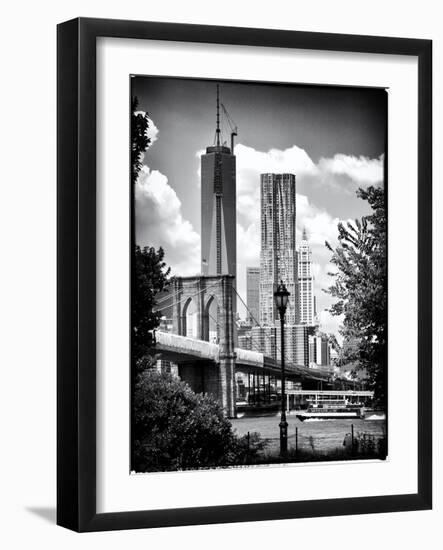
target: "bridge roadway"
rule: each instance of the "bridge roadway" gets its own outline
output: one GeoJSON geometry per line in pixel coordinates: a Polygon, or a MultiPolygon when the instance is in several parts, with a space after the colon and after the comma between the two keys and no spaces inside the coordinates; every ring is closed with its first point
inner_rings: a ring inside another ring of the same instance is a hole
{"type": "MultiPolygon", "coordinates": [[[[183,362],[209,363],[219,364],[220,346],[214,343],[195,339],[157,330],[155,351],[161,354],[162,359],[178,363],[183,362]]],[[[241,370],[262,370],[270,374],[281,374],[281,363],[259,352],[235,348],[236,360],[236,369],[241,370]]],[[[312,369],[302,365],[285,364],[285,373],[289,379],[305,379],[323,381],[330,380],[333,374],[332,369],[312,369]]]]}

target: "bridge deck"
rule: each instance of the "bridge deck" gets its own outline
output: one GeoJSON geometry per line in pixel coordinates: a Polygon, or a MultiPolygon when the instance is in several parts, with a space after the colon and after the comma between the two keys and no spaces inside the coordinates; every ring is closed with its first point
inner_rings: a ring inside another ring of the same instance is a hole
{"type": "MultiPolygon", "coordinates": [[[[194,361],[199,362],[209,361],[215,363],[219,362],[220,348],[218,344],[208,342],[161,331],[156,331],[156,345],[154,349],[160,353],[164,359],[174,362],[194,361]]],[[[258,352],[239,348],[235,348],[236,360],[237,368],[242,369],[264,370],[269,373],[277,374],[281,374],[281,362],[258,352]]],[[[314,369],[301,365],[285,364],[285,372],[289,379],[294,378],[301,378],[320,381],[327,381],[331,379],[333,375],[332,369],[314,369]]]]}

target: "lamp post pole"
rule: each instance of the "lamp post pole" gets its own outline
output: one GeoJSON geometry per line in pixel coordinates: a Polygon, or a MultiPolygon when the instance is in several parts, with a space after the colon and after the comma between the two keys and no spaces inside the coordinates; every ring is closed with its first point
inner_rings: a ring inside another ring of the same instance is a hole
{"type": "Polygon", "coordinates": [[[284,344],[284,312],[280,311],[281,333],[281,382],[282,386],[281,395],[281,420],[279,425],[280,427],[280,454],[283,458],[287,455],[288,441],[288,424],[286,420],[286,412],[285,383],[285,367],[284,344]]]}
{"type": "Polygon", "coordinates": [[[277,309],[279,310],[281,329],[281,417],[279,426],[280,430],[280,457],[286,457],[287,453],[288,445],[287,441],[288,437],[288,424],[286,420],[286,406],[285,383],[285,345],[284,340],[285,336],[284,331],[285,319],[285,315],[288,299],[290,294],[287,290],[282,280],[274,293],[274,297],[277,309]]]}

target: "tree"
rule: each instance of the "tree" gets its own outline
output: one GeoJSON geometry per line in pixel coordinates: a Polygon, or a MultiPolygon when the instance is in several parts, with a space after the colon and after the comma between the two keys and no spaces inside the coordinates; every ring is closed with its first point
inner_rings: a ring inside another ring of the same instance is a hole
{"type": "Polygon", "coordinates": [[[338,245],[335,250],[326,241],[326,245],[333,254],[331,261],[337,268],[337,273],[329,274],[335,279],[334,284],[326,291],[338,301],[329,309],[333,315],[345,315],[341,332],[345,340],[356,342],[346,353],[344,359],[356,362],[357,368],[365,370],[378,399],[382,402],[386,401],[387,377],[387,273],[386,250],[386,221],[385,196],[383,188],[371,186],[357,191],[357,196],[368,202],[372,209],[373,213],[353,222],[338,223],[338,245]]]}
{"type": "Polygon", "coordinates": [[[131,179],[132,185],[135,185],[142,165],[142,157],[151,142],[150,138],[147,135],[147,131],[149,127],[149,118],[147,113],[137,111],[138,105],[138,98],[133,96],[131,104],[132,109],[131,122],[131,179]]]}
{"type": "Polygon", "coordinates": [[[231,424],[224,416],[221,406],[211,396],[194,393],[187,384],[169,374],[146,370],[137,377],[134,395],[134,406],[135,412],[132,429],[134,443],[132,468],[139,472],[190,469],[212,467],[237,463],[240,447],[244,447],[243,440],[239,440],[233,433],[231,424]]]}
{"type": "MultiPolygon", "coordinates": [[[[133,371],[139,371],[153,363],[148,353],[152,345],[152,332],[159,324],[161,313],[154,311],[156,295],[166,289],[169,283],[168,277],[170,270],[164,261],[164,250],[160,247],[157,251],[152,247],[145,247],[135,246],[133,256],[132,271],[133,275],[132,286],[132,347],[133,371]]],[[[131,183],[135,185],[141,168],[143,155],[151,141],[146,134],[149,127],[149,119],[147,114],[138,111],[138,98],[133,96],[132,101],[131,132],[131,183]]]]}
{"type": "Polygon", "coordinates": [[[340,361],[341,349],[340,345],[339,345],[335,334],[331,333],[327,335],[328,337],[328,342],[331,347],[335,352],[336,353],[336,357],[335,358],[331,360],[331,364],[335,365],[339,364],[340,361]]]}
{"type": "Polygon", "coordinates": [[[156,295],[168,288],[170,269],[164,261],[164,250],[160,247],[157,251],[152,247],[143,247],[135,246],[135,250],[133,266],[132,307],[132,354],[135,370],[139,371],[151,365],[149,351],[152,346],[152,331],[157,328],[162,315],[161,311],[153,311],[156,303],[156,295]]]}

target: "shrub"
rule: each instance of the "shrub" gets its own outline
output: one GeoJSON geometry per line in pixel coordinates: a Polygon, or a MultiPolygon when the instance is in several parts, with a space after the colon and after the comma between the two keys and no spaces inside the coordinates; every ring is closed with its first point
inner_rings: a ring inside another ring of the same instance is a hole
{"type": "Polygon", "coordinates": [[[234,453],[235,459],[235,463],[239,465],[254,464],[260,460],[261,452],[267,447],[267,441],[261,438],[260,433],[256,432],[249,433],[245,435],[236,437],[236,443],[234,453]]]}
{"type": "Polygon", "coordinates": [[[242,448],[238,438],[233,433],[231,423],[224,417],[221,406],[211,396],[194,393],[188,385],[169,374],[148,370],[137,376],[134,394],[134,413],[132,430],[133,448],[133,470],[140,472],[205,468],[236,464],[241,460],[242,448]]]}

